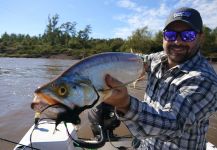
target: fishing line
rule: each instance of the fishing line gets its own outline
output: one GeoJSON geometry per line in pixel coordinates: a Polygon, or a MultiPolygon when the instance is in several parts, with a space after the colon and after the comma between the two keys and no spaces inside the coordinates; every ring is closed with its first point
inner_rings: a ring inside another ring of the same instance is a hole
{"type": "MultiPolygon", "coordinates": [[[[0,140],[11,143],[22,146],[22,147],[31,148],[31,150],[40,150],[40,149],[33,147],[32,142],[32,136],[33,132],[37,127],[39,124],[38,122],[45,119],[52,119],[50,118],[44,118],[38,119],[40,118],[35,118],[35,125],[30,135],[30,146],[22,144],[18,143],[20,142],[14,142],[16,141],[9,140],[5,138],[1,138],[0,136],[0,140]]],[[[39,117],[41,113],[45,111],[47,109],[56,105],[58,104],[53,104],[55,105],[50,105],[46,107],[41,111],[40,111],[38,115],[35,116],[39,117]]]]}
{"type": "Polygon", "coordinates": [[[20,144],[20,143],[9,140],[4,138],[0,138],[0,140],[4,141],[18,145],[22,146],[23,147],[31,148],[31,150],[41,150],[37,148],[35,148],[33,147],[32,142],[32,135],[34,131],[37,127],[39,124],[38,122],[42,120],[43,119],[52,119],[50,118],[43,118],[41,119],[37,117],[40,117],[40,114],[45,111],[45,110],[49,108],[58,105],[56,104],[52,104],[54,105],[50,105],[46,107],[41,111],[39,112],[38,113],[35,118],[35,125],[33,129],[30,134],[30,146],[24,145],[25,144],[20,144]]]}
{"type": "Polygon", "coordinates": [[[118,146],[120,147],[115,146],[112,142],[109,136],[109,130],[107,130],[106,135],[107,133],[107,137],[109,141],[109,142],[113,148],[114,147],[116,149],[121,150],[125,150],[130,149],[130,147],[118,146]]]}
{"type": "Polygon", "coordinates": [[[30,146],[32,147],[33,142],[32,144],[32,138],[33,132],[37,129],[38,125],[43,124],[38,122],[45,119],[47,119],[54,120],[50,118],[41,118],[40,120],[40,117],[41,113],[42,113],[46,110],[51,107],[53,107],[57,105],[60,105],[58,104],[52,104],[54,105],[49,105],[47,106],[39,112],[36,112],[35,119],[34,124],[35,122],[35,125],[33,129],[30,134],[30,146]]]}
{"type": "Polygon", "coordinates": [[[14,142],[14,141],[3,138],[0,137],[0,140],[10,143],[22,146],[23,147],[31,148],[33,150],[40,150],[40,149],[32,147],[33,146],[28,146],[23,144],[17,143],[19,142],[14,142]]]}
{"type": "Polygon", "coordinates": [[[61,104],[51,104],[53,105],[49,105],[44,108],[39,112],[36,112],[35,115],[35,122],[34,120],[35,125],[37,125],[40,119],[40,117],[41,113],[42,113],[49,108],[52,107],[59,105],[61,104]]]}
{"type": "Polygon", "coordinates": [[[36,124],[30,134],[30,145],[32,148],[32,135],[35,129],[37,128],[38,124],[37,122],[37,126],[36,124]]]}
{"type": "MultiPolygon", "coordinates": [[[[40,115],[46,110],[51,107],[53,107],[61,104],[52,104],[54,105],[49,105],[47,106],[39,112],[36,112],[35,117],[35,125],[30,135],[30,144],[32,148],[32,139],[33,133],[37,128],[39,124],[43,124],[42,123],[38,123],[42,120],[46,119],[50,119],[53,120],[50,118],[41,118],[40,120],[40,115]]],[[[78,111],[79,114],[86,109],[93,107],[97,102],[98,101],[100,96],[99,95],[97,89],[92,85],[90,85],[94,90],[97,95],[97,97],[95,101],[90,105],[87,105],[82,108],[81,107],[78,111]]],[[[121,85],[113,88],[102,90],[104,91],[113,89],[121,87],[126,86],[129,84],[134,82],[142,78],[143,78],[143,76],[135,80],[121,85]]],[[[79,146],[80,144],[76,142],[76,141],[71,135],[68,130],[68,128],[65,122],[64,122],[66,129],[67,133],[69,137],[75,144],[79,146]]],[[[116,147],[113,145],[116,148],[120,149],[121,147],[120,148],[116,147]]],[[[111,141],[109,142],[112,144],[111,141]]],[[[33,150],[33,148],[31,149],[33,150]]]]}
{"type": "Polygon", "coordinates": [[[120,88],[125,87],[130,84],[135,82],[145,77],[145,75],[142,76],[132,81],[130,81],[126,83],[122,83],[121,85],[114,87],[111,88],[98,90],[98,91],[103,92],[111,90],[120,88]]]}
{"type": "MultiPolygon", "coordinates": [[[[34,127],[30,134],[30,146],[33,147],[32,145],[33,143],[32,142],[32,138],[33,132],[37,129],[38,125],[45,124],[49,123],[47,122],[41,122],[39,121],[48,120],[54,120],[51,118],[42,118],[38,121],[41,123],[37,123],[34,127]]],[[[54,122],[50,122],[49,124],[56,124],[54,122]]]]}
{"type": "Polygon", "coordinates": [[[69,138],[73,141],[74,144],[77,144],[75,145],[83,149],[84,150],[86,150],[84,148],[80,147],[80,144],[76,142],[76,141],[71,135],[69,132],[68,128],[66,123],[64,121],[64,123],[66,130],[67,133],[69,138]]]}

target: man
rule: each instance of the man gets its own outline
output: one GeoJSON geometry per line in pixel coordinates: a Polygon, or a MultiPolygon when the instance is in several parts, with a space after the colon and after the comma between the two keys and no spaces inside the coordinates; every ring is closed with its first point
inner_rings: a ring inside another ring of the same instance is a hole
{"type": "MultiPolygon", "coordinates": [[[[114,89],[112,95],[103,102],[107,103],[115,107],[118,116],[126,125],[135,137],[143,140],[143,149],[165,150],[170,149],[206,149],[206,141],[205,137],[208,129],[209,119],[210,115],[217,110],[217,75],[211,66],[207,61],[200,53],[200,45],[203,37],[202,24],[202,20],[198,11],[194,9],[185,7],[177,9],[170,14],[165,25],[163,35],[163,45],[164,51],[162,52],[148,55],[144,55],[145,66],[148,77],[146,91],[143,101],[129,95],[125,87],[114,89]]],[[[111,87],[116,87],[122,83],[107,74],[105,79],[108,86],[111,87]]]]}

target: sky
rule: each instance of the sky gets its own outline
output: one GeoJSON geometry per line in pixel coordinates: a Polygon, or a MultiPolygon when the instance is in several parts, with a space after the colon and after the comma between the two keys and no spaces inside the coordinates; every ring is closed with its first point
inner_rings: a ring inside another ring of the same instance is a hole
{"type": "Polygon", "coordinates": [[[212,29],[217,27],[217,0],[0,0],[0,35],[6,32],[9,34],[13,33],[18,34],[28,34],[32,36],[42,34],[45,32],[46,26],[48,23],[48,16],[51,17],[58,13],[59,17],[59,25],[66,22],[76,22],[76,30],[78,31],[84,29],[86,25],[91,25],[92,31],[89,37],[106,39],[115,38],[126,38],[132,35],[132,32],[139,28],[147,26],[149,31],[153,33],[162,30],[167,17],[169,15],[170,11],[176,8],[185,6],[197,9],[201,14],[204,24],[212,29]]]}

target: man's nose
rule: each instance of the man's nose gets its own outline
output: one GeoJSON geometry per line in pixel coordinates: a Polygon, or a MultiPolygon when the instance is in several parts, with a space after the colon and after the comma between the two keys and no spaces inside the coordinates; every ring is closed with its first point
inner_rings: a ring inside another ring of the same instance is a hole
{"type": "Polygon", "coordinates": [[[174,42],[176,45],[179,45],[183,43],[183,42],[180,35],[179,34],[174,42]]]}

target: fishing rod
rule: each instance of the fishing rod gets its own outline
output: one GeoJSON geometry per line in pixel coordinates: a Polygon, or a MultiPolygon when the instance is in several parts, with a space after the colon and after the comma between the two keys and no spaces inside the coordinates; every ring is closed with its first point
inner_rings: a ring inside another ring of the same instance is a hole
{"type": "Polygon", "coordinates": [[[33,150],[40,150],[40,149],[30,146],[22,144],[19,143],[5,138],[1,138],[0,136],[0,140],[10,143],[18,145],[21,145],[17,148],[31,148],[33,150]]]}

